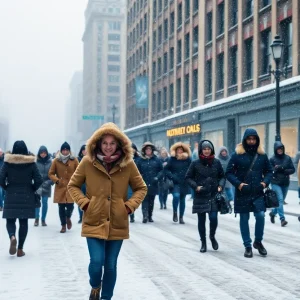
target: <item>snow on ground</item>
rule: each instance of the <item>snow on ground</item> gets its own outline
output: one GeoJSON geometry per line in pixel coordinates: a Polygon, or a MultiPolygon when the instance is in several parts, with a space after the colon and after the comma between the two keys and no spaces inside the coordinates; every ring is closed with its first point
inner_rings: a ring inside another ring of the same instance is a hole
{"type": "MultiPolygon", "coordinates": [[[[277,217],[275,226],[270,223],[268,215],[266,215],[265,246],[269,253],[267,258],[260,257],[256,250],[253,259],[247,259],[243,257],[244,250],[239,232],[238,219],[232,215],[220,216],[217,237],[220,247],[219,251],[213,251],[208,242],[208,252],[204,254],[199,253],[200,246],[196,216],[191,214],[191,202],[187,196],[186,225],[173,224],[172,219],[171,196],[168,201],[168,210],[159,210],[157,200],[154,215],[155,224],[141,224],[141,210],[136,213],[136,222],[131,227],[131,240],[125,241],[119,258],[118,277],[114,299],[119,300],[186,300],[237,299],[241,300],[256,299],[262,300],[273,299],[300,299],[300,278],[299,274],[300,252],[300,223],[295,215],[300,215],[300,208],[296,192],[292,191],[288,193],[286,209],[286,218],[289,223],[285,229],[281,227],[277,217]]],[[[0,223],[0,300],[38,300],[83,300],[88,299],[90,289],[87,270],[89,259],[85,239],[80,237],[80,225],[77,224],[78,214],[75,208],[73,218],[74,228],[66,234],[59,234],[60,230],[57,207],[49,201],[48,227],[33,227],[33,220],[30,220],[29,234],[24,249],[26,256],[22,258],[12,257],[8,254],[9,241],[7,236],[4,219],[0,223]]],[[[251,229],[253,234],[254,218],[251,216],[251,229]]]]}

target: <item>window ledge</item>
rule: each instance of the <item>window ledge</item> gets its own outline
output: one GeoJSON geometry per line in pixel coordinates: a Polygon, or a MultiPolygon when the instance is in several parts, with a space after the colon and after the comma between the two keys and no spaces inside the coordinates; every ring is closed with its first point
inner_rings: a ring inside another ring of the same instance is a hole
{"type": "Polygon", "coordinates": [[[247,17],[243,19],[243,24],[247,23],[251,21],[252,21],[253,17],[253,12],[252,15],[248,16],[247,17]]]}
{"type": "Polygon", "coordinates": [[[259,12],[260,14],[265,12],[266,11],[270,10],[271,8],[271,4],[269,4],[265,6],[259,10],[259,12]]]}

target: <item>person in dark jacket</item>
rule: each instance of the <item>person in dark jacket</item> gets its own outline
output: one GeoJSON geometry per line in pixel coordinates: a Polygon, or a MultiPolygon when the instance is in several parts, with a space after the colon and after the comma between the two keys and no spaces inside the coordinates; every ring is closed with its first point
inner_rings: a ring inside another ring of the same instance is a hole
{"type": "MultiPolygon", "coordinates": [[[[1,187],[0,185],[0,212],[3,211],[4,195],[4,191],[1,187]]],[[[4,160],[4,153],[2,149],[0,147],[0,171],[2,166],[3,166],[4,160]]]]}
{"type": "Polygon", "coordinates": [[[208,213],[210,221],[210,234],[209,234],[213,249],[218,250],[219,246],[215,236],[218,224],[218,206],[216,200],[215,200],[217,193],[223,190],[225,183],[224,170],[223,172],[222,166],[219,160],[215,158],[215,151],[212,142],[208,140],[204,140],[199,143],[199,159],[192,162],[186,175],[186,179],[188,183],[193,189],[195,192],[195,196],[193,200],[193,207],[192,212],[198,214],[198,229],[201,241],[201,247],[200,252],[203,253],[207,251],[206,234],[206,229],[205,225],[206,221],[206,213],[208,213]]]}
{"type": "Polygon", "coordinates": [[[280,219],[282,228],[288,224],[288,223],[285,219],[283,204],[287,195],[290,182],[290,176],[295,172],[295,168],[293,163],[291,157],[285,154],[285,147],[280,141],[276,141],[274,145],[274,156],[270,160],[271,165],[273,169],[273,175],[271,181],[272,189],[276,192],[279,203],[279,207],[274,209],[269,213],[270,217],[271,223],[275,223],[275,217],[278,212],[280,219]]]}
{"type": "MultiPolygon", "coordinates": [[[[45,146],[41,146],[38,152],[37,163],[38,168],[43,180],[43,182],[37,192],[41,197],[42,201],[42,215],[41,219],[42,223],[42,226],[47,226],[46,222],[46,218],[48,209],[48,198],[51,197],[51,188],[53,184],[52,180],[49,178],[48,173],[51,166],[52,162],[51,156],[45,146]]],[[[40,208],[36,208],[35,213],[35,221],[34,226],[38,226],[39,224],[40,212],[40,208]]]]}
{"type": "Polygon", "coordinates": [[[235,199],[234,210],[236,214],[240,214],[240,229],[245,249],[244,256],[248,258],[253,257],[252,247],[252,241],[250,235],[249,222],[250,212],[253,212],[256,219],[255,232],[255,240],[253,244],[253,247],[259,251],[260,255],[266,256],[267,252],[262,243],[265,223],[265,213],[266,209],[264,201],[264,195],[263,191],[270,183],[272,176],[272,169],[268,157],[260,144],[260,139],[255,129],[249,128],[245,131],[241,144],[237,145],[236,149],[229,162],[226,172],[227,179],[233,184],[236,189],[235,194],[235,199]],[[251,168],[252,162],[254,162],[253,166],[251,168]]]}
{"type": "Polygon", "coordinates": [[[5,155],[4,164],[0,172],[0,186],[6,190],[6,196],[3,214],[3,218],[7,220],[7,230],[10,240],[10,246],[9,253],[14,256],[17,253],[18,258],[25,255],[23,248],[28,231],[28,219],[35,219],[35,214],[36,200],[35,193],[41,185],[43,181],[35,161],[36,160],[35,156],[28,155],[28,150],[24,141],[15,141],[12,152],[5,155]],[[16,229],[16,219],[19,219],[19,231],[18,246],[17,248],[16,229]]]}
{"type": "MultiPolygon", "coordinates": [[[[77,158],[79,163],[80,163],[83,158],[87,153],[86,149],[86,145],[82,145],[79,151],[78,156],[77,158]]],[[[81,210],[79,206],[78,207],[79,219],[78,224],[81,224],[82,223],[83,211],[81,210]]],[[[84,195],[86,195],[86,184],[84,183],[81,189],[84,195]]]]}
{"type": "Polygon", "coordinates": [[[162,164],[158,157],[154,153],[154,151],[157,151],[155,146],[151,142],[147,142],[142,146],[141,153],[141,158],[137,162],[137,166],[148,188],[147,194],[142,204],[143,219],[143,223],[154,222],[152,217],[153,213],[155,196],[157,195],[158,191],[158,185],[159,175],[163,168],[162,164]]]}
{"type": "MultiPolygon", "coordinates": [[[[133,159],[136,165],[137,165],[137,162],[140,157],[137,147],[133,142],[131,146],[133,150],[133,159]]],[[[130,186],[128,188],[127,198],[128,200],[132,197],[133,193],[133,192],[130,186]]],[[[135,217],[134,212],[130,214],[130,222],[133,223],[135,222],[135,217]]]]}
{"type": "Polygon", "coordinates": [[[160,156],[159,158],[163,166],[163,174],[158,186],[159,190],[159,195],[160,209],[167,209],[167,200],[169,192],[169,188],[168,184],[169,182],[166,175],[165,168],[169,160],[169,155],[166,149],[164,148],[163,147],[160,151],[160,156]]]}
{"type": "Polygon", "coordinates": [[[185,180],[185,176],[188,170],[191,163],[191,151],[189,145],[179,142],[173,145],[170,150],[171,156],[165,168],[168,176],[173,182],[174,186],[172,190],[173,200],[173,222],[178,222],[178,205],[179,207],[179,224],[185,224],[183,218],[185,210],[185,199],[190,190],[185,180]]]}

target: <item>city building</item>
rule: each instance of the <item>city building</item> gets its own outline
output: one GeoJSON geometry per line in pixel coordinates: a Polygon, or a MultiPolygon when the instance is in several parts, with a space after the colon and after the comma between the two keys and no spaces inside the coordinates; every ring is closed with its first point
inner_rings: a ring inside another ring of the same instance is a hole
{"type": "Polygon", "coordinates": [[[1,147],[3,151],[8,151],[9,147],[9,108],[5,103],[1,93],[0,94],[0,149],[1,147]]]}
{"type": "Polygon", "coordinates": [[[84,135],[87,139],[94,130],[98,128],[103,122],[115,122],[119,127],[124,127],[125,118],[123,105],[125,103],[126,75],[126,5],[125,0],[89,0],[85,13],[86,26],[83,36],[84,50],[83,85],[83,113],[86,117],[84,129],[84,135]]]}

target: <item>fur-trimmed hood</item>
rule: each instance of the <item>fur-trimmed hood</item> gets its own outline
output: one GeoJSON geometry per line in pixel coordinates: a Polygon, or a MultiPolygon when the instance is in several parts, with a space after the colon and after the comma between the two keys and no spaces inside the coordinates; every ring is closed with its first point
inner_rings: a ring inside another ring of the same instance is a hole
{"type": "Polygon", "coordinates": [[[106,135],[111,135],[115,137],[119,143],[121,147],[121,152],[122,150],[123,154],[120,164],[119,164],[121,168],[127,166],[130,161],[132,161],[133,157],[133,151],[132,146],[131,148],[132,143],[128,137],[118,128],[118,126],[113,123],[107,123],[103,125],[99,128],[99,129],[95,131],[88,141],[86,147],[87,152],[87,156],[92,162],[96,160],[96,155],[95,150],[97,146],[97,144],[102,137],[106,135]]]}
{"type": "MultiPolygon", "coordinates": [[[[241,155],[246,153],[246,151],[242,143],[238,144],[235,150],[238,155],[241,155]]],[[[265,154],[264,148],[260,145],[259,144],[257,151],[257,153],[261,155],[265,154]]]]}
{"type": "Polygon", "coordinates": [[[157,149],[154,144],[148,141],[149,142],[145,142],[142,147],[141,149],[141,153],[144,158],[145,155],[145,148],[148,146],[152,147],[153,152],[157,151],[157,149]]]}
{"type": "Polygon", "coordinates": [[[36,157],[33,155],[22,155],[18,154],[6,153],[4,158],[4,162],[11,164],[31,164],[36,162],[36,157]]]}
{"type": "Polygon", "coordinates": [[[191,151],[189,145],[185,144],[181,142],[177,142],[179,143],[175,143],[170,149],[170,153],[171,157],[176,157],[176,151],[178,148],[182,148],[184,152],[182,153],[180,158],[177,159],[186,159],[191,158],[191,151]]]}

